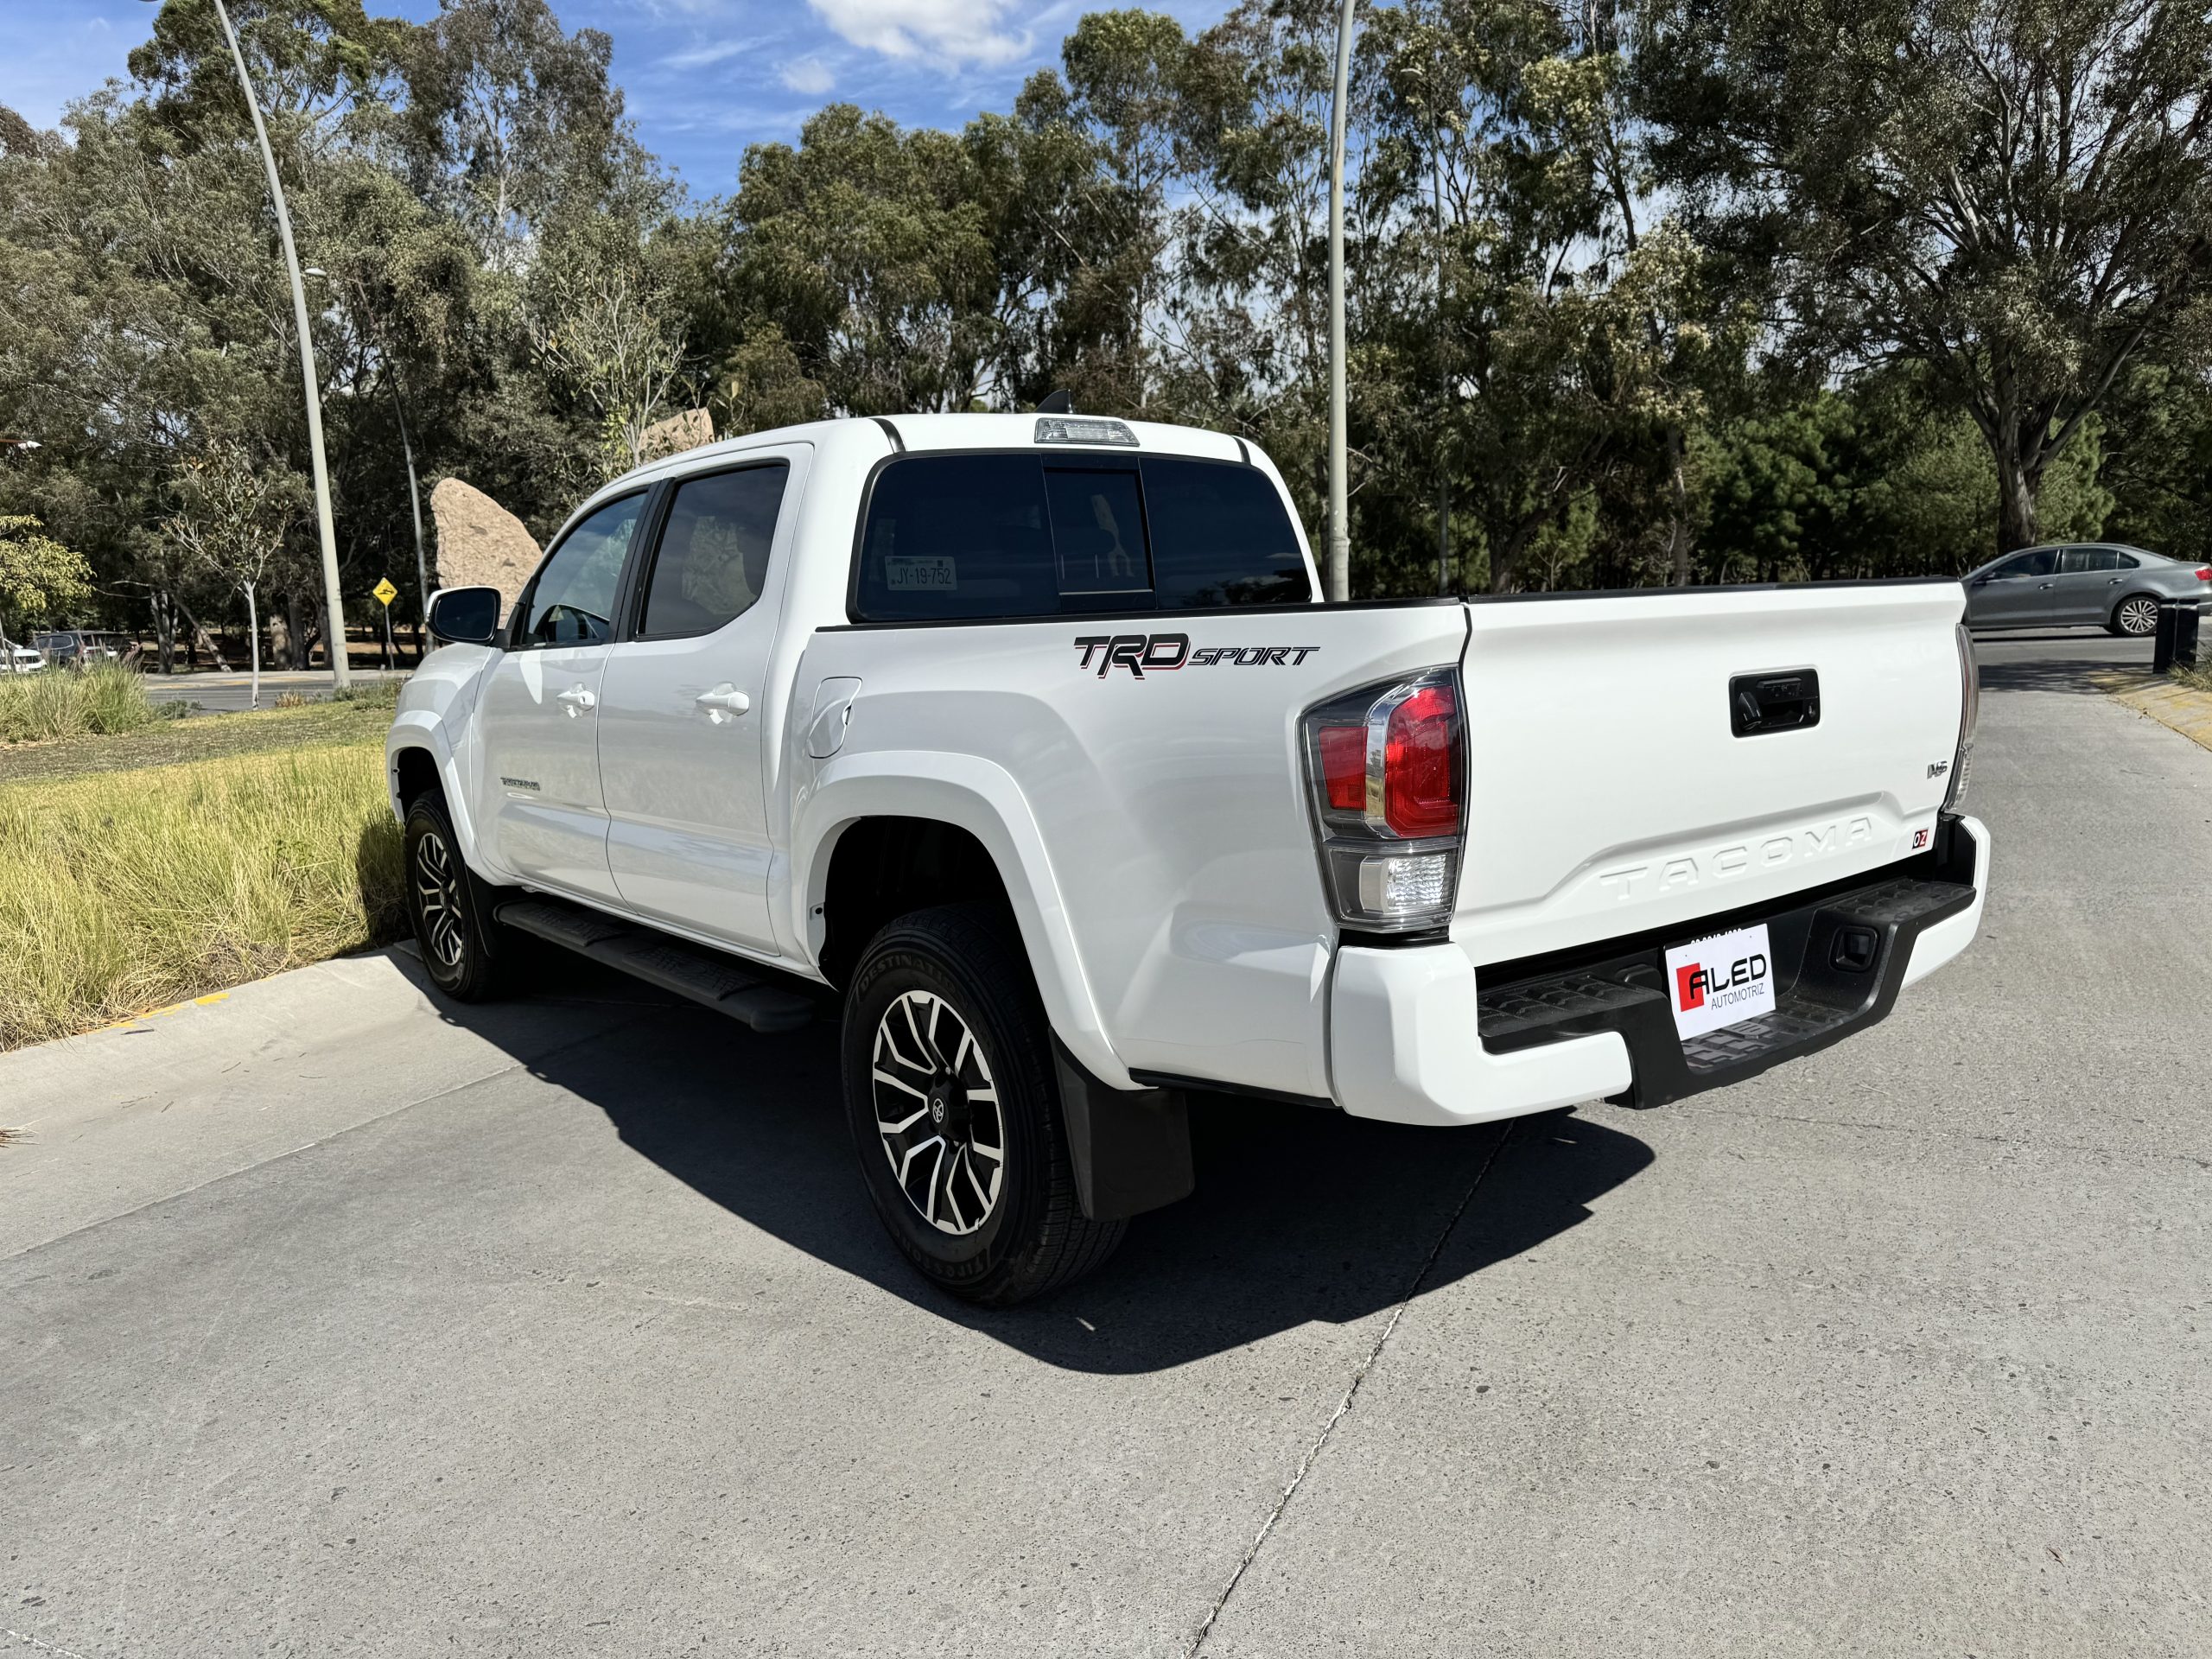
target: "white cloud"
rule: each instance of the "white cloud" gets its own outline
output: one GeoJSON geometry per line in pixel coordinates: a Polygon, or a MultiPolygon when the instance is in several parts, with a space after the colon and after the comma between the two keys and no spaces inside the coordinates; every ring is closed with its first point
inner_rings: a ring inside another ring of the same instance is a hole
{"type": "Polygon", "coordinates": [[[779,72],[783,84],[792,91],[809,97],[818,97],[830,92],[836,79],[833,70],[817,56],[809,55],[785,64],[779,72]]]}
{"type": "Polygon", "coordinates": [[[810,0],[813,9],[836,34],[852,44],[895,58],[931,60],[952,65],[1005,63],[1026,55],[1032,43],[1028,31],[1013,32],[1001,27],[1007,0],[810,0]]]}
{"type": "Polygon", "coordinates": [[[741,41],[723,41],[696,46],[666,56],[660,60],[658,67],[679,70],[702,67],[723,61],[749,49],[747,42],[741,41]]]}

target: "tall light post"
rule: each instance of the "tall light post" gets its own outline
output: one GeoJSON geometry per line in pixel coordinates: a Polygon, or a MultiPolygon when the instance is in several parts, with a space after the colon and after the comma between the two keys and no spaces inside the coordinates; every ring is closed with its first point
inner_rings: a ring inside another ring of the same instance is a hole
{"type": "Polygon", "coordinates": [[[290,286],[299,349],[326,595],[326,641],[334,687],[342,690],[351,685],[345,626],[340,588],[340,575],[321,417],[319,386],[310,335],[308,311],[283,189],[245,60],[223,0],[212,0],[235,67],[263,160],[290,286]]]}
{"type": "Polygon", "coordinates": [[[1349,556],[1346,386],[1346,328],[1344,253],[1344,210],[1348,92],[1357,0],[1343,0],[1336,51],[1331,134],[1328,226],[1329,249],[1330,410],[1329,454],[1328,599],[1336,604],[1349,601],[1349,556]]]}
{"type": "MultiPolygon", "coordinates": [[[[430,594],[428,583],[426,551],[423,531],[419,485],[396,363],[386,350],[385,356],[410,487],[415,549],[423,617],[427,619],[430,594]]],[[[305,267],[304,275],[328,280],[328,272],[318,267],[305,267]]],[[[361,309],[365,316],[368,309],[365,302],[361,309]]],[[[372,321],[369,325],[372,334],[375,333],[372,321]]]]}

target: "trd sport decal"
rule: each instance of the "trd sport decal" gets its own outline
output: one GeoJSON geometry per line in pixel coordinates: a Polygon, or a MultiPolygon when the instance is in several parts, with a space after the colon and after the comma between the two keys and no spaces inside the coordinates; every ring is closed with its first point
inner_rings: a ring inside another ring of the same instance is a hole
{"type": "Polygon", "coordinates": [[[1097,677],[1104,678],[1115,665],[1125,668],[1140,680],[1148,673],[1175,671],[1188,665],[1298,665],[1319,648],[1316,646],[1223,646],[1192,649],[1189,635],[1179,633],[1077,637],[1073,643],[1083,654],[1078,668],[1089,671],[1096,659],[1097,677]]]}

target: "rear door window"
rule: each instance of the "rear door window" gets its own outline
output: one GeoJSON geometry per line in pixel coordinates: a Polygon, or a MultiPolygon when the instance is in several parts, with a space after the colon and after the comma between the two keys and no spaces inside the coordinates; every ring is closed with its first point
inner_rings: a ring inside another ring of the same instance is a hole
{"type": "Polygon", "coordinates": [[[1007,618],[1109,611],[1306,603],[1313,596],[1294,527],[1272,480],[1251,466],[1173,458],[1042,456],[1017,453],[980,455],[911,455],[889,461],[878,474],[863,518],[854,592],[855,620],[888,621],[1007,618]]]}
{"type": "Polygon", "coordinates": [[[764,588],[779,512],[789,471],[787,462],[779,461],[683,480],[676,488],[648,580],[639,633],[647,639],[699,634],[717,630],[752,607],[764,588]]]}
{"type": "Polygon", "coordinates": [[[2099,547],[2063,549],[2061,557],[2060,574],[2085,574],[2110,571],[2120,569],[2120,556],[2115,550],[2099,547]]]}

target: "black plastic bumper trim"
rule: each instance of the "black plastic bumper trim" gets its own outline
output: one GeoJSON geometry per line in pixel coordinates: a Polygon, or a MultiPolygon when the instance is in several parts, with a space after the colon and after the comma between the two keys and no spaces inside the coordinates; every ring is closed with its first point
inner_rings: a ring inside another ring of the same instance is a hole
{"type": "Polygon", "coordinates": [[[1885,1017],[1894,1004],[1917,938],[1931,925],[1968,909],[1974,901],[1973,842],[1955,818],[1945,817],[1929,851],[1865,878],[1660,931],[1477,971],[1479,1031],[1485,1049],[1500,1053],[1605,1031],[1618,1032],[1629,1049],[1634,1081],[1616,1102],[1634,1107],[1654,1107],[1747,1078],[1787,1060],[1817,1051],[1885,1017]],[[1676,1033],[1665,982],[1664,950],[1669,946],[1757,923],[1767,925],[1777,976],[1775,1012],[1685,1041],[1676,1033]],[[1876,942],[1870,961],[1863,947],[1870,932],[1876,942]]]}

